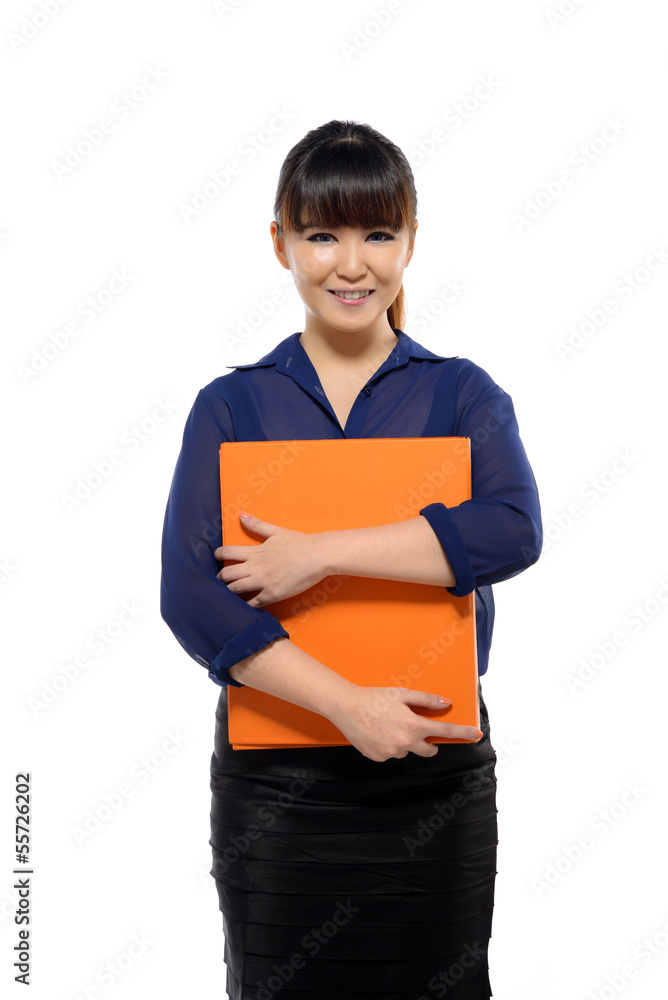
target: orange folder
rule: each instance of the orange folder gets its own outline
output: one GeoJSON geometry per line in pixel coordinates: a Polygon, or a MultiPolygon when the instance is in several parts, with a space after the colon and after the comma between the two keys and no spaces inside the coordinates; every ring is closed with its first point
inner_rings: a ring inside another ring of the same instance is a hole
{"type": "MultiPolygon", "coordinates": [[[[306,532],[365,527],[401,521],[417,516],[420,508],[438,500],[452,507],[471,497],[470,439],[461,437],[410,437],[223,442],[220,449],[220,467],[223,545],[260,545],[265,539],[244,528],[238,516],[241,509],[278,526],[306,532]]],[[[264,607],[287,629],[291,642],[356,684],[375,687],[398,686],[440,694],[453,700],[452,707],[434,711],[415,706],[414,710],[427,717],[480,728],[474,594],[456,598],[441,586],[353,576],[328,576],[306,591],[264,607]]],[[[228,737],[233,749],[351,745],[342,732],[324,716],[246,685],[239,687],[228,685],[228,737]]],[[[429,742],[472,742],[429,735],[429,742]]],[[[240,594],[247,601],[259,590],[240,594]]]]}

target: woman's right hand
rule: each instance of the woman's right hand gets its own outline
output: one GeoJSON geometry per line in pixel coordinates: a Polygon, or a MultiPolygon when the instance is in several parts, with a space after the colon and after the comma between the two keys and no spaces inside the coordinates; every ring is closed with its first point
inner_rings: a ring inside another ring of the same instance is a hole
{"type": "Polygon", "coordinates": [[[426,741],[427,735],[478,741],[483,735],[476,727],[458,725],[422,716],[411,707],[439,710],[447,707],[436,694],[399,687],[370,687],[354,685],[350,696],[336,706],[328,717],[351,743],[365,756],[380,763],[391,757],[403,758],[410,752],[426,757],[436,755],[439,746],[426,741]]]}

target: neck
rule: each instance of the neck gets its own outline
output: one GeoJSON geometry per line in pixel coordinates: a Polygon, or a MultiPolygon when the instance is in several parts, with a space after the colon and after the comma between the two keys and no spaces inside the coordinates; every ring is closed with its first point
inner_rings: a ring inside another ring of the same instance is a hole
{"type": "Polygon", "coordinates": [[[380,355],[384,358],[389,355],[398,341],[398,336],[389,326],[379,334],[355,331],[348,333],[339,330],[326,332],[313,329],[303,331],[299,337],[299,341],[312,359],[316,357],[328,363],[365,362],[380,355]]]}

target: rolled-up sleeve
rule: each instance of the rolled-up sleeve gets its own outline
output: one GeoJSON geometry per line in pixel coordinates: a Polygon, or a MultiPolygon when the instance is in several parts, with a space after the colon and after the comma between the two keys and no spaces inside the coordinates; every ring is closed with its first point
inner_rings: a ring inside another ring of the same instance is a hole
{"type": "Polygon", "coordinates": [[[456,426],[452,436],[469,437],[471,442],[471,463],[472,499],[450,507],[442,502],[431,503],[420,510],[434,530],[453,569],[456,585],[446,589],[455,596],[464,596],[479,587],[500,582],[515,576],[537,561],[542,547],[542,521],[537,485],[522,442],[511,397],[474,363],[467,361],[458,373],[456,395],[456,426]]]}
{"type": "Polygon", "coordinates": [[[234,440],[228,406],[221,398],[215,401],[216,417],[204,390],[200,390],[188,416],[166,506],[162,539],[162,569],[160,595],[161,616],[190,657],[208,669],[208,677],[220,686],[245,686],[228,674],[230,667],[278,638],[290,636],[278,619],[266,610],[250,607],[241,596],[231,591],[216,575],[221,567],[212,553],[222,542],[222,525],[220,493],[219,451],[222,441],[234,440]]]}

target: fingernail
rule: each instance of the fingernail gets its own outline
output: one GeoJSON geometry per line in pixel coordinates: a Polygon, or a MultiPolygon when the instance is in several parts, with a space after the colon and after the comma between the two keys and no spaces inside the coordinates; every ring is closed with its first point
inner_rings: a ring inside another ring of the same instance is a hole
{"type": "Polygon", "coordinates": [[[251,516],[251,515],[244,511],[240,511],[240,516],[243,518],[247,518],[251,516]]]}
{"type": "Polygon", "coordinates": [[[451,699],[446,699],[442,697],[439,697],[439,702],[442,704],[451,705],[452,703],[451,699]]]}
{"type": "Polygon", "coordinates": [[[476,737],[477,737],[476,741],[477,741],[484,736],[483,732],[479,731],[481,730],[476,730],[476,737]]]}

